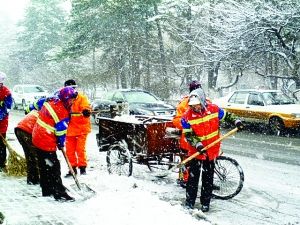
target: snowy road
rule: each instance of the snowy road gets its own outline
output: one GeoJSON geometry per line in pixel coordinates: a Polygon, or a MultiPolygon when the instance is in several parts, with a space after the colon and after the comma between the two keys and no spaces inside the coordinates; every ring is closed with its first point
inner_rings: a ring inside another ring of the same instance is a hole
{"type": "MultiPolygon", "coordinates": [[[[181,205],[185,198],[185,190],[176,184],[176,173],[166,179],[158,179],[152,176],[144,166],[134,164],[133,177],[123,177],[108,175],[106,170],[105,153],[99,153],[96,145],[95,132],[94,130],[88,139],[88,154],[90,161],[90,166],[88,170],[88,175],[79,177],[80,181],[87,184],[97,191],[97,196],[85,201],[80,201],[80,196],[74,203],[59,203],[50,198],[42,198],[39,187],[26,185],[25,178],[9,178],[0,173],[0,210],[5,216],[9,225],[45,224],[60,225],[103,224],[108,225],[113,224],[154,225],[152,224],[192,225],[213,224],[230,225],[234,224],[253,225],[261,224],[265,225],[272,224],[300,224],[300,171],[299,165],[292,165],[280,162],[267,160],[263,157],[252,158],[233,154],[224,154],[231,156],[237,160],[243,168],[245,175],[244,187],[240,194],[231,200],[212,200],[211,209],[207,216],[207,220],[199,220],[194,218],[183,209],[181,205]]],[[[9,141],[17,151],[22,152],[12,132],[13,126],[21,117],[12,115],[13,122],[10,124],[9,141]]],[[[234,138],[230,139],[230,143],[224,143],[224,149],[234,145],[240,145],[244,136],[237,134],[234,138]]],[[[68,171],[61,155],[62,175],[68,171]]],[[[71,179],[63,179],[64,184],[68,186],[75,182],[71,179]]],[[[246,146],[242,148],[252,148],[246,146]]]]}

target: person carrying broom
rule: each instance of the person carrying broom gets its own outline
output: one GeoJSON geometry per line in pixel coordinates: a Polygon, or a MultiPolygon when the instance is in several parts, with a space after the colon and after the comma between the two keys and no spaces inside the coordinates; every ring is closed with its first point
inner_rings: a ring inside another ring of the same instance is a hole
{"type": "Polygon", "coordinates": [[[6,146],[5,142],[6,134],[8,127],[9,110],[11,109],[13,100],[12,97],[10,90],[5,86],[4,87],[3,83],[6,77],[6,74],[0,71],[0,135],[1,133],[0,142],[0,172],[5,172],[6,170],[6,156],[7,158],[6,146]]]}
{"type": "Polygon", "coordinates": [[[27,184],[32,185],[39,184],[39,170],[38,166],[37,149],[32,143],[32,134],[33,128],[38,118],[38,112],[35,110],[33,110],[24,117],[17,125],[14,130],[16,136],[23,149],[25,156],[26,160],[27,176],[27,184]]]}
{"type": "Polygon", "coordinates": [[[38,117],[38,112],[42,107],[45,101],[51,100],[51,98],[46,98],[44,97],[39,99],[35,102],[29,105],[28,110],[29,111],[25,111],[26,116],[18,123],[14,130],[16,136],[23,149],[26,160],[27,184],[32,185],[39,184],[39,171],[37,153],[37,148],[33,145],[32,140],[32,134],[34,126],[37,121],[38,117]]]}

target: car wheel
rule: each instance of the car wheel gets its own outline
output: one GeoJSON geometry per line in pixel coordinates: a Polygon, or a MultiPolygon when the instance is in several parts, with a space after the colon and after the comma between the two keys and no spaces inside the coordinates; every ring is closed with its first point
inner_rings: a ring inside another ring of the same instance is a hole
{"type": "Polygon", "coordinates": [[[24,99],[22,101],[22,109],[25,110],[26,108],[26,103],[24,99]]]}
{"type": "Polygon", "coordinates": [[[271,119],[270,117],[269,123],[269,127],[270,131],[272,134],[276,134],[279,135],[285,128],[284,124],[281,118],[277,117],[272,117],[271,119]]]}

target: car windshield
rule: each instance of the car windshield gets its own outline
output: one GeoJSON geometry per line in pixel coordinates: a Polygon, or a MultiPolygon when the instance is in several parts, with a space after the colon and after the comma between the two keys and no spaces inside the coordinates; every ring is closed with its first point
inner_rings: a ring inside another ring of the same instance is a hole
{"type": "Polygon", "coordinates": [[[281,92],[266,92],[262,94],[264,99],[267,105],[278,105],[289,104],[293,104],[294,102],[294,101],[285,95],[281,92]]]}
{"type": "Polygon", "coordinates": [[[134,91],[136,92],[124,92],[124,95],[126,99],[129,103],[157,103],[159,100],[155,97],[154,96],[149,94],[150,93],[142,92],[138,92],[134,91]]]}
{"type": "Polygon", "coordinates": [[[24,87],[24,93],[33,93],[44,92],[43,88],[39,86],[27,86],[29,87],[24,87]]]}

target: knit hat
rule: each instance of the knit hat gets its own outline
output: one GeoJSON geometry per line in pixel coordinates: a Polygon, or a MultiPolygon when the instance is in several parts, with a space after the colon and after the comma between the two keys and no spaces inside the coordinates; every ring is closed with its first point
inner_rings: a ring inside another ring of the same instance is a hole
{"type": "Polygon", "coordinates": [[[65,80],[64,87],[70,86],[73,87],[77,87],[77,85],[75,81],[76,80],[70,79],[66,81],[65,80]]]}

